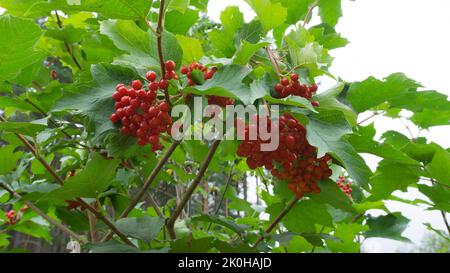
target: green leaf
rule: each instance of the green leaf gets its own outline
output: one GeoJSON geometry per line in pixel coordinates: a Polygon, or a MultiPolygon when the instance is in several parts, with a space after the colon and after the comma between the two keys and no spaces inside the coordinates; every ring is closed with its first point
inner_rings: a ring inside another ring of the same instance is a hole
{"type": "Polygon", "coordinates": [[[40,54],[33,49],[35,45],[43,33],[41,29],[31,20],[13,17],[9,15],[0,15],[0,31],[1,35],[0,46],[0,82],[2,81],[14,79],[21,71],[21,70],[29,65],[36,63],[36,59],[40,59],[40,54]],[[11,41],[14,41],[14,46],[11,46],[11,41]]]}
{"type": "Polygon", "coordinates": [[[199,61],[204,55],[204,53],[201,42],[197,39],[185,36],[180,35],[176,35],[176,37],[182,49],[183,53],[183,63],[185,64],[189,64],[195,61],[199,61]]]}
{"type": "Polygon", "coordinates": [[[341,37],[340,34],[337,33],[334,28],[326,24],[322,24],[314,26],[308,30],[313,36],[314,34],[315,41],[322,45],[326,48],[331,50],[332,49],[340,48],[345,46],[350,42],[345,38],[341,37]]]}
{"type": "Polygon", "coordinates": [[[421,174],[419,166],[403,164],[398,163],[387,160],[382,160],[379,164],[375,173],[373,177],[371,177],[370,182],[372,186],[372,194],[369,199],[373,201],[376,200],[380,200],[389,197],[394,190],[399,190],[406,191],[409,185],[415,183],[419,180],[421,174]]]}
{"type": "Polygon", "coordinates": [[[437,184],[432,185],[434,186],[418,185],[419,190],[429,198],[434,204],[434,209],[442,210],[448,212],[450,212],[450,188],[437,184]]]}
{"type": "Polygon", "coordinates": [[[112,183],[116,173],[116,170],[121,160],[113,159],[106,159],[98,153],[92,153],[90,159],[86,165],[85,169],[67,180],[63,186],[47,194],[42,198],[47,200],[52,199],[60,199],[64,200],[71,199],[78,197],[94,198],[99,194],[106,190],[112,183]]]}
{"type": "Polygon", "coordinates": [[[344,83],[340,83],[330,89],[320,93],[316,98],[320,105],[320,110],[336,110],[341,112],[345,115],[346,119],[352,126],[356,125],[357,118],[357,114],[347,105],[338,100],[337,98],[341,93],[344,89],[345,85],[344,83]]]}
{"type": "Polygon", "coordinates": [[[319,203],[329,204],[335,208],[343,210],[350,212],[356,212],[354,208],[352,207],[352,203],[348,197],[346,196],[335,182],[329,179],[325,181],[319,181],[318,183],[321,190],[320,194],[311,194],[311,199],[319,203]]]}
{"type": "Polygon", "coordinates": [[[221,12],[220,18],[222,23],[222,30],[214,29],[208,33],[208,37],[211,42],[212,46],[219,51],[226,57],[228,58],[232,57],[236,49],[234,43],[234,37],[236,32],[244,23],[244,18],[242,14],[237,6],[229,6],[221,12]]]}
{"type": "Polygon", "coordinates": [[[421,128],[422,128],[426,129],[434,126],[449,125],[450,123],[450,110],[444,111],[440,110],[426,109],[425,109],[421,112],[416,113],[411,117],[411,121],[412,121],[421,128]]]}
{"type": "Polygon", "coordinates": [[[167,7],[167,11],[170,11],[175,10],[179,12],[184,13],[187,8],[188,8],[190,0],[168,0],[165,4],[167,7]]]}
{"type": "Polygon", "coordinates": [[[327,240],[326,244],[329,249],[334,252],[355,253],[360,253],[360,243],[354,240],[361,232],[368,230],[368,226],[362,226],[358,224],[354,223],[349,224],[345,223],[337,225],[334,231],[334,236],[340,239],[340,241],[332,240],[327,240]]]}
{"type": "Polygon", "coordinates": [[[410,242],[409,239],[402,236],[403,231],[405,230],[410,220],[404,217],[399,212],[390,214],[384,216],[374,217],[369,216],[367,220],[367,225],[369,226],[369,230],[365,232],[364,236],[368,238],[373,237],[379,237],[402,241],[406,242],[410,242]]]}
{"type": "Polygon", "coordinates": [[[16,168],[18,162],[21,158],[23,154],[23,152],[19,151],[14,152],[15,148],[15,147],[11,145],[8,145],[0,147],[0,175],[3,175],[8,173],[16,168]]]}
{"type": "Polygon", "coordinates": [[[235,44],[239,45],[241,41],[246,41],[253,44],[257,44],[262,38],[264,34],[263,32],[263,28],[261,22],[258,20],[254,20],[249,23],[246,23],[241,26],[237,31],[235,37],[235,44]]]}
{"type": "Polygon", "coordinates": [[[342,112],[334,111],[325,111],[318,114],[313,114],[308,117],[309,121],[306,126],[307,130],[307,139],[310,144],[318,148],[318,156],[320,157],[327,153],[331,153],[333,157],[340,161],[353,179],[361,186],[367,186],[369,178],[372,173],[362,158],[347,141],[342,138],[342,136],[351,132],[351,129],[346,120],[342,112]]]}
{"type": "Polygon", "coordinates": [[[0,122],[0,130],[31,136],[35,136],[38,133],[44,130],[47,126],[47,120],[45,119],[40,119],[42,120],[38,120],[30,122],[9,122],[11,121],[4,122],[0,122]]]}
{"type": "Polygon", "coordinates": [[[393,161],[404,164],[419,165],[419,162],[415,160],[410,157],[405,153],[395,148],[388,143],[380,143],[372,139],[375,137],[376,131],[373,123],[365,127],[359,126],[357,130],[354,134],[350,135],[348,140],[357,151],[363,153],[369,153],[384,158],[388,160],[393,161]]]}
{"type": "Polygon", "coordinates": [[[287,9],[279,3],[273,3],[269,0],[244,0],[255,12],[262,24],[264,31],[267,32],[276,27],[284,23],[287,17],[287,9]]]}
{"type": "Polygon", "coordinates": [[[280,99],[271,97],[270,95],[267,95],[263,98],[268,102],[269,102],[273,104],[277,104],[290,106],[294,106],[302,108],[306,108],[312,112],[317,112],[308,99],[302,97],[296,96],[290,96],[286,98],[280,99]]]}
{"type": "Polygon", "coordinates": [[[81,11],[95,12],[109,18],[115,18],[135,20],[143,19],[148,14],[152,1],[150,0],[86,0],[80,1],[72,0],[32,1],[13,0],[11,1],[1,1],[1,6],[6,9],[12,14],[25,17],[36,17],[49,15],[52,10],[60,10],[67,14],[73,13],[81,11]]]}
{"type": "Polygon", "coordinates": [[[271,1],[276,3],[278,2],[282,4],[283,6],[287,8],[287,14],[286,23],[293,25],[297,23],[299,20],[303,20],[307,14],[308,8],[314,1],[315,0],[273,0],[271,1]]]}
{"type": "Polygon", "coordinates": [[[248,74],[249,70],[246,66],[233,65],[227,65],[219,68],[212,79],[207,81],[202,85],[184,88],[186,93],[191,93],[201,95],[212,95],[228,97],[240,99],[244,104],[249,104],[253,103],[251,95],[249,91],[249,87],[245,86],[242,82],[243,78],[248,74]]]}
{"type": "Polygon", "coordinates": [[[450,153],[447,151],[442,149],[438,149],[434,155],[433,160],[426,167],[427,169],[430,173],[432,178],[436,179],[439,183],[444,184],[450,186],[450,153]]]}
{"type": "Polygon", "coordinates": [[[117,129],[112,122],[108,121],[110,116],[114,110],[114,102],[111,96],[115,90],[115,86],[119,83],[129,84],[132,80],[140,78],[133,70],[119,66],[107,64],[96,64],[91,67],[91,73],[94,80],[93,87],[88,88],[84,87],[80,92],[68,92],[57,102],[52,110],[54,112],[58,112],[70,110],[76,110],[76,112],[89,118],[90,125],[94,125],[92,138],[96,141],[103,139],[109,133],[114,132],[118,133],[117,129]]]}
{"type": "Polygon", "coordinates": [[[335,26],[342,15],[341,4],[341,0],[318,0],[319,14],[321,18],[322,21],[332,26],[335,26]]]}
{"type": "Polygon", "coordinates": [[[202,222],[213,223],[230,229],[238,234],[242,234],[245,233],[248,226],[235,223],[234,221],[226,218],[222,216],[215,216],[204,214],[200,215],[191,217],[191,221],[195,222],[199,221],[202,222]]]}
{"type": "MultiPolygon", "coordinates": [[[[195,23],[199,18],[198,11],[193,10],[188,8],[184,13],[178,12],[180,11],[176,11],[166,12],[165,17],[164,26],[166,30],[174,34],[178,34],[185,35],[189,30],[195,23]]],[[[182,42],[179,44],[183,46],[182,42]]]]}
{"type": "MultiPolygon", "coordinates": [[[[315,202],[311,200],[303,200],[295,205],[293,209],[283,218],[282,222],[287,229],[292,232],[315,232],[315,225],[319,224],[324,226],[333,227],[333,224],[331,216],[328,212],[325,205],[315,202]]],[[[271,216],[271,221],[278,215],[285,206],[283,203],[277,203],[268,207],[267,211],[271,216]]]]}
{"type": "Polygon", "coordinates": [[[173,253],[205,253],[214,246],[213,244],[216,238],[212,237],[207,237],[196,239],[191,236],[191,235],[183,238],[177,239],[176,241],[172,241],[170,244],[171,248],[170,252],[173,253]]]}
{"type": "Polygon", "coordinates": [[[41,238],[48,242],[52,242],[52,237],[49,230],[47,226],[44,226],[32,221],[26,221],[14,226],[13,230],[29,235],[36,238],[41,238]]]}
{"type": "Polygon", "coordinates": [[[245,243],[242,242],[231,244],[227,241],[214,240],[214,247],[218,249],[221,253],[253,253],[257,252],[257,250],[249,245],[245,243]]]}
{"type": "Polygon", "coordinates": [[[396,73],[389,76],[382,81],[371,77],[361,82],[352,83],[348,91],[347,99],[351,104],[354,109],[358,112],[363,112],[371,108],[379,105],[387,101],[389,101],[410,92],[411,90],[415,90],[421,85],[416,82],[408,78],[403,73],[396,73]]]}
{"type": "Polygon", "coordinates": [[[246,65],[253,56],[254,55],[262,48],[270,44],[269,42],[263,42],[255,44],[250,43],[244,40],[236,52],[233,58],[233,63],[235,64],[246,65]]]}
{"type": "MultiPolygon", "coordinates": [[[[151,69],[149,68],[155,69],[159,68],[159,60],[157,46],[157,41],[155,35],[149,31],[146,32],[141,29],[132,21],[120,20],[107,20],[101,22],[100,28],[100,32],[110,38],[118,48],[125,51],[131,55],[122,57],[130,62],[139,61],[140,67],[151,69]]],[[[173,60],[178,66],[181,62],[182,58],[182,50],[175,36],[166,31],[163,34],[162,44],[164,60],[173,60]]]]}
{"type": "Polygon", "coordinates": [[[88,244],[87,243],[86,248],[90,249],[94,253],[140,253],[141,251],[137,248],[129,245],[116,242],[111,240],[107,242],[95,244],[88,244]]]}
{"type": "Polygon", "coordinates": [[[147,243],[149,243],[156,238],[165,224],[165,220],[161,218],[157,217],[144,216],[139,218],[131,217],[118,220],[116,223],[117,228],[121,231],[126,235],[136,239],[142,240],[147,243]]]}

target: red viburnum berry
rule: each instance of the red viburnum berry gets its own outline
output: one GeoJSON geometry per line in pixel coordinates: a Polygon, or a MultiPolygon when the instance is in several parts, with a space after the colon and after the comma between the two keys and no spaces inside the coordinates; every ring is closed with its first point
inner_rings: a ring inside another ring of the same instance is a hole
{"type": "Polygon", "coordinates": [[[157,74],[153,71],[148,71],[146,74],[146,79],[151,82],[154,82],[156,80],[157,76],[157,74]]]}
{"type": "Polygon", "coordinates": [[[173,71],[175,69],[176,65],[174,61],[172,60],[168,60],[165,64],[165,69],[169,71],[173,71]]]}
{"type": "Polygon", "coordinates": [[[142,88],[143,86],[141,81],[139,80],[134,80],[132,83],[132,88],[136,90],[138,90],[142,88]]]}

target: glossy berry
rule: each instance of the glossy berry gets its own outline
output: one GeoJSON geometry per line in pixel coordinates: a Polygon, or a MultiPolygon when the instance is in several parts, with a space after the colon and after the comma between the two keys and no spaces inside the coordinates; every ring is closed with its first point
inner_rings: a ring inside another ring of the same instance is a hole
{"type": "Polygon", "coordinates": [[[168,87],[168,82],[167,80],[161,79],[158,84],[159,88],[163,90],[166,90],[168,87]]]}
{"type": "Polygon", "coordinates": [[[294,73],[290,75],[290,77],[293,82],[297,82],[299,79],[299,78],[298,74],[294,73]]]}
{"type": "Polygon", "coordinates": [[[136,90],[138,90],[142,88],[143,86],[141,81],[139,80],[134,80],[132,83],[132,88],[136,90]]]}
{"type": "Polygon", "coordinates": [[[165,65],[165,69],[169,71],[173,71],[175,69],[176,65],[174,61],[170,60],[166,62],[165,65]]]}
{"type": "Polygon", "coordinates": [[[157,76],[157,74],[153,71],[148,71],[146,74],[146,79],[151,82],[154,82],[156,80],[157,76]]]}
{"type": "Polygon", "coordinates": [[[185,66],[182,66],[180,70],[181,74],[185,75],[189,72],[189,68],[185,66]]]}
{"type": "MultiPolygon", "coordinates": [[[[143,83],[139,80],[134,80],[131,84],[131,88],[127,88],[123,83],[116,86],[116,90],[112,95],[115,102],[115,112],[111,114],[110,118],[111,122],[121,126],[119,131],[123,134],[135,137],[138,145],[144,146],[150,143],[152,153],[163,148],[159,139],[161,134],[170,131],[172,123],[172,119],[169,114],[170,107],[168,103],[164,101],[158,101],[157,96],[157,91],[168,87],[168,81],[165,79],[157,79],[156,72],[150,71],[146,73],[146,80],[150,82],[147,90],[143,89],[143,83]]],[[[171,79],[177,79],[176,73],[172,70],[168,70],[167,76],[171,79]]],[[[169,61],[167,64],[168,68],[175,67],[175,63],[169,61]]]]}
{"type": "Polygon", "coordinates": [[[273,121],[266,117],[261,120],[251,118],[253,122],[257,120],[259,125],[262,122],[266,122],[267,129],[271,127],[271,123],[274,122],[274,126],[278,126],[280,137],[280,143],[278,147],[275,151],[262,151],[261,145],[269,141],[269,140],[264,141],[258,137],[254,139],[249,138],[252,128],[256,130],[258,126],[254,124],[246,125],[244,134],[245,138],[239,145],[237,151],[238,156],[242,157],[246,157],[247,166],[251,169],[255,169],[259,167],[264,167],[272,173],[272,175],[281,181],[286,181],[290,190],[294,192],[299,197],[309,193],[317,193],[321,190],[316,182],[326,179],[331,176],[332,172],[329,166],[331,158],[327,155],[317,159],[317,152],[316,148],[310,145],[306,138],[306,128],[290,115],[286,113],[277,121],[273,121]]]}

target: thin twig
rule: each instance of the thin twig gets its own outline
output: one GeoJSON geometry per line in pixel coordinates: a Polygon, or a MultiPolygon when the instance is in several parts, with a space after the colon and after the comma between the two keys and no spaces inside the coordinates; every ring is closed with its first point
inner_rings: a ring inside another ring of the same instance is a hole
{"type": "Polygon", "coordinates": [[[274,54],[270,47],[271,46],[266,46],[268,47],[265,47],[266,52],[273,67],[278,77],[281,77],[282,75],[282,73],[278,63],[276,60],[276,57],[275,59],[274,54]]]}
{"type": "Polygon", "coordinates": [[[300,199],[299,197],[294,197],[288,204],[280,213],[275,219],[264,232],[264,234],[258,238],[254,245],[253,246],[254,248],[258,246],[264,239],[266,235],[270,233],[278,224],[284,217],[296,204],[300,199]]]}
{"type": "MultiPolygon", "coordinates": [[[[159,60],[160,61],[161,75],[162,78],[165,79],[165,75],[166,73],[165,68],[165,64],[163,55],[162,40],[164,28],[164,10],[165,2],[166,1],[162,0],[160,2],[159,12],[158,23],[156,33],[157,31],[157,44],[159,60]]],[[[167,87],[165,90],[164,88],[165,99],[167,103],[171,106],[170,98],[169,93],[167,87]]]]}
{"type": "MultiPolygon", "coordinates": [[[[66,50],[70,55],[73,61],[80,71],[81,69],[82,71],[82,67],[81,65],[78,61],[74,55],[72,50],[69,44],[65,39],[64,42],[64,43],[66,50]]],[[[62,23],[59,16],[58,12],[55,9],[55,15],[57,19],[57,23],[59,28],[61,29],[63,28],[62,23]]]]}
{"type": "MultiPolygon", "coordinates": [[[[130,245],[133,246],[135,245],[106,217],[88,204],[80,198],[74,199],[83,207],[93,213],[97,218],[105,223],[112,231],[118,235],[121,240],[130,245]]],[[[45,159],[38,154],[36,150],[31,143],[26,140],[25,137],[18,133],[14,133],[19,140],[26,146],[35,157],[44,167],[55,179],[61,186],[64,185],[64,181],[56,172],[45,160],[45,159]]],[[[6,122],[6,119],[0,116],[0,121],[6,122]]]]}
{"type": "Polygon", "coordinates": [[[311,16],[313,10],[318,4],[318,0],[316,0],[308,9],[307,13],[304,18],[303,23],[303,28],[306,26],[309,21],[309,17],[311,16]]]}
{"type": "MultiPolygon", "coordinates": [[[[121,214],[119,218],[127,217],[129,213],[133,210],[150,187],[153,181],[156,177],[159,172],[177,147],[180,142],[174,141],[160,160],[154,168],[142,187],[139,191],[134,197],[131,202],[128,206],[121,214]]],[[[112,232],[109,232],[102,240],[102,242],[108,241],[112,236],[112,232]]]]}
{"type": "MultiPolygon", "coordinates": [[[[78,241],[82,243],[86,243],[86,240],[68,228],[68,227],[52,218],[42,211],[31,202],[29,201],[25,201],[24,203],[32,210],[35,212],[51,224],[53,225],[71,237],[78,241]]],[[[3,183],[0,183],[0,187],[1,187],[6,190],[9,194],[15,198],[21,199],[23,197],[3,183]]]]}
{"type": "Polygon", "coordinates": [[[364,119],[359,122],[358,121],[358,125],[359,125],[367,121],[380,114],[382,113],[380,112],[374,112],[372,115],[364,119]]]}
{"type": "MultiPolygon", "coordinates": [[[[148,200],[150,204],[158,215],[159,217],[164,218],[165,218],[163,213],[161,211],[156,201],[150,191],[147,192],[148,200]]],[[[134,171],[141,182],[143,185],[145,182],[145,181],[141,174],[139,172],[131,161],[128,161],[129,164],[134,171]]]]}
{"type": "MultiPolygon", "coordinates": [[[[47,116],[47,113],[37,105],[33,102],[27,98],[25,101],[26,102],[33,106],[36,110],[44,116],[47,116]]],[[[49,118],[49,120],[52,124],[53,125],[58,128],[60,127],[60,125],[56,123],[53,119],[49,118]]],[[[63,129],[61,129],[61,132],[69,138],[71,138],[73,137],[69,134],[63,129]]],[[[86,146],[80,143],[76,143],[79,144],[79,145],[84,147],[86,146]]]]}
{"type": "MultiPolygon", "coordinates": [[[[233,166],[231,166],[227,181],[223,192],[216,208],[213,214],[213,216],[216,216],[218,213],[220,209],[226,193],[228,189],[230,182],[231,182],[234,168],[234,164],[231,165],[233,166]]],[[[212,225],[212,222],[210,222],[208,226],[207,231],[209,231],[212,225]]]]}
{"type": "Polygon", "coordinates": [[[172,239],[176,239],[176,234],[174,228],[175,221],[176,221],[186,205],[192,195],[194,191],[197,187],[206,171],[216,151],[221,141],[222,140],[215,140],[212,144],[206,157],[202,163],[199,170],[198,174],[194,180],[188,188],[182,198],[182,199],[175,209],[173,213],[170,218],[166,221],[166,225],[169,235],[172,239]]]}

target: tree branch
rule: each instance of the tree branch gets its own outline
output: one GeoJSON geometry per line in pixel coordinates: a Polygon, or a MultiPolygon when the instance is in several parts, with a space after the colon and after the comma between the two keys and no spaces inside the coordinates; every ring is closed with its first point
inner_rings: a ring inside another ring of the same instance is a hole
{"type": "Polygon", "coordinates": [[[265,230],[263,235],[259,237],[253,246],[254,248],[258,246],[260,242],[262,242],[267,234],[269,234],[278,224],[284,217],[296,204],[300,199],[299,197],[294,197],[288,204],[280,213],[269,226],[266,230],[265,230]]]}
{"type": "MultiPolygon", "coordinates": [[[[78,241],[82,243],[86,243],[86,240],[68,228],[68,227],[52,218],[42,211],[31,202],[29,201],[25,201],[24,203],[31,209],[51,224],[53,225],[71,237],[78,241]]],[[[3,183],[0,183],[0,187],[6,190],[9,194],[15,198],[21,199],[23,197],[3,183]]]]}
{"type": "MultiPolygon", "coordinates": [[[[72,50],[69,44],[65,39],[64,42],[64,43],[66,50],[70,55],[73,61],[80,71],[81,69],[82,71],[82,67],[81,65],[78,61],[74,55],[72,50]]],[[[59,16],[58,12],[55,9],[55,14],[57,19],[57,23],[59,28],[62,29],[62,23],[59,16]]]]}
{"type": "Polygon", "coordinates": [[[212,144],[207,155],[202,164],[196,177],[186,191],[182,198],[182,199],[175,209],[172,215],[166,222],[167,229],[171,239],[176,239],[176,234],[174,228],[175,222],[179,216],[192,195],[194,191],[200,182],[208,167],[221,141],[222,140],[215,140],[212,144]]]}
{"type": "MultiPolygon", "coordinates": [[[[137,194],[136,194],[131,202],[127,208],[123,211],[119,217],[120,218],[128,217],[127,216],[135,207],[150,187],[153,181],[156,177],[157,175],[169,158],[179,144],[181,142],[177,141],[174,141],[168,149],[164,155],[159,161],[147,179],[142,187],[137,194]]],[[[109,240],[113,236],[112,232],[110,232],[100,241],[104,242],[109,240]]]]}
{"type": "MultiPolygon", "coordinates": [[[[160,2],[159,12],[158,23],[156,33],[157,31],[157,44],[159,60],[160,61],[161,75],[162,78],[165,79],[165,73],[166,75],[165,67],[165,63],[163,55],[162,40],[164,28],[163,23],[164,25],[164,10],[165,2],[166,1],[162,0],[160,2]]],[[[167,87],[165,90],[164,88],[165,99],[167,103],[171,106],[170,98],[169,93],[167,87]]]]}
{"type": "MultiPolygon", "coordinates": [[[[134,245],[115,225],[101,213],[96,210],[96,209],[92,207],[80,198],[74,199],[81,204],[81,206],[93,213],[98,219],[102,221],[127,244],[134,246],[134,245]]],[[[26,140],[25,137],[18,133],[14,133],[19,140],[26,146],[35,157],[44,167],[55,179],[61,186],[64,185],[64,181],[56,172],[37,152],[33,145],[26,140]]],[[[6,119],[0,115],[0,122],[6,122],[6,119]]]]}

